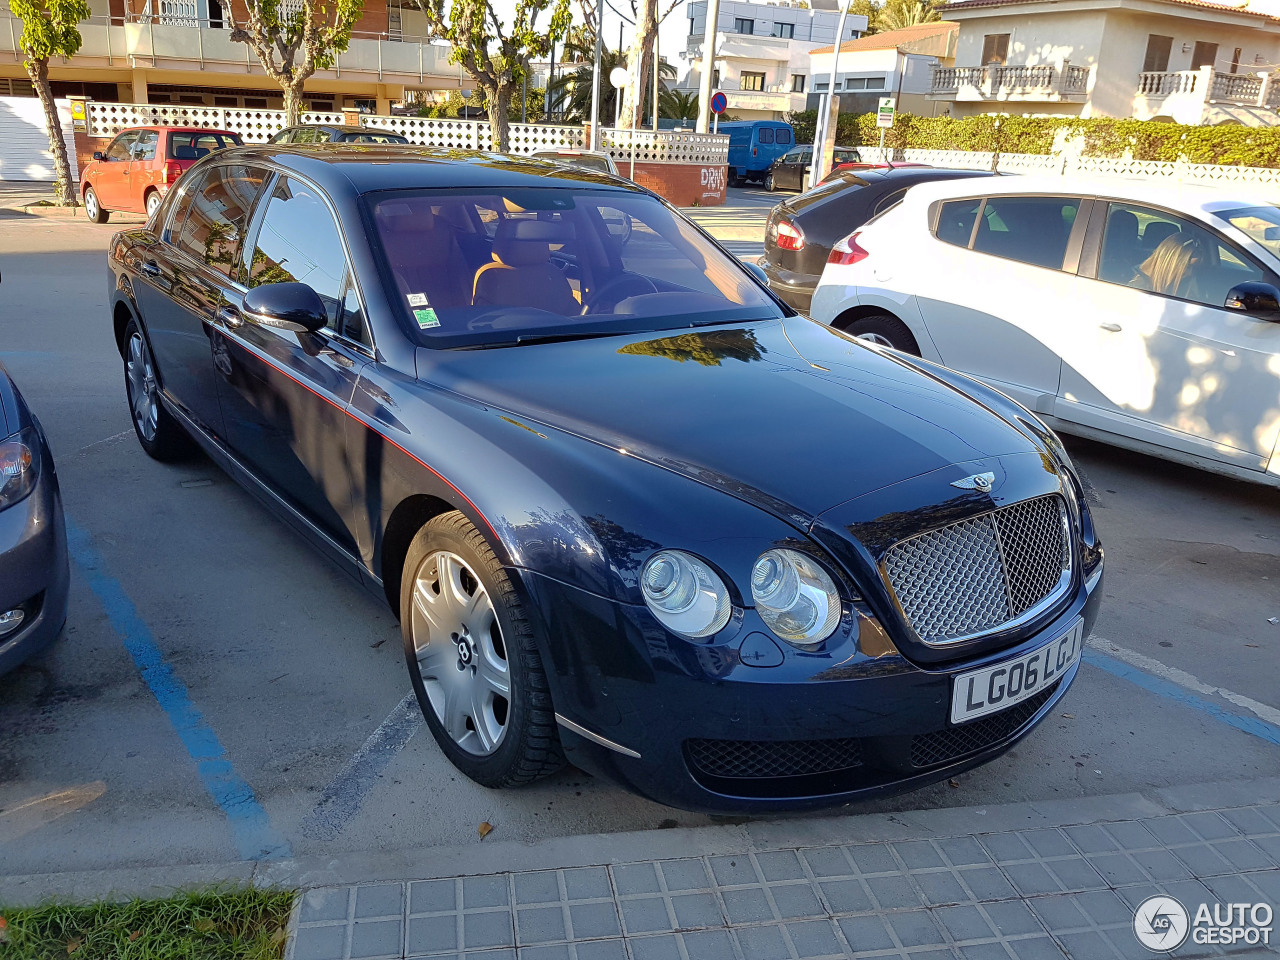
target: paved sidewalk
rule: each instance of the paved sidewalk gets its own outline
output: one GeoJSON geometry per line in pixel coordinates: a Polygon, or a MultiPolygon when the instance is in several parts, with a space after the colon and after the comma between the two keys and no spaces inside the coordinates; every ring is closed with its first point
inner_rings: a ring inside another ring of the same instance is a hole
{"type": "MultiPolygon", "coordinates": [[[[450,957],[480,960],[795,960],[802,958],[880,957],[919,960],[1017,960],[1151,958],[1133,935],[1134,908],[1152,894],[1176,897],[1194,915],[1200,903],[1268,903],[1280,914],[1280,802],[1133,818],[1121,802],[1114,820],[1020,830],[958,832],[919,839],[800,845],[788,848],[404,882],[322,887],[307,891],[296,910],[288,960],[450,957]]],[[[1223,949],[1189,940],[1172,957],[1224,956],[1223,949]]],[[[952,810],[956,820],[981,828],[986,810],[952,810]]],[[[1230,956],[1275,956],[1268,948],[1241,945],[1230,956]]]]}

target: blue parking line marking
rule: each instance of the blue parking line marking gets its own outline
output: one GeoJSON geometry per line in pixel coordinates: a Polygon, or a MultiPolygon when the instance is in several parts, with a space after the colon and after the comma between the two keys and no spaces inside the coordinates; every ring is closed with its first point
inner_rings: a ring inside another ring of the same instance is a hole
{"type": "Polygon", "coordinates": [[[321,799],[313,811],[302,821],[301,828],[308,835],[325,840],[335,839],[359,810],[367,794],[374,787],[393,758],[408,742],[424,721],[415,694],[410,692],[381,723],[339,773],[323,790],[321,799]]]}
{"type": "Polygon", "coordinates": [[[111,624],[196,765],[203,786],[227,817],[241,858],[247,860],[290,858],[290,843],[274,829],[249,784],[239,777],[217,736],[190,699],[187,689],[164,659],[154,637],[121,584],[106,572],[106,563],[91,542],[90,535],[67,518],[66,526],[70,553],[104,609],[111,624]]]}
{"type": "Polygon", "coordinates": [[[1093,649],[1086,649],[1083,655],[1084,661],[1143,689],[1209,715],[1221,722],[1243,732],[1280,746],[1280,728],[1259,718],[1234,713],[1219,704],[1190,692],[1178,685],[1093,649]]]}

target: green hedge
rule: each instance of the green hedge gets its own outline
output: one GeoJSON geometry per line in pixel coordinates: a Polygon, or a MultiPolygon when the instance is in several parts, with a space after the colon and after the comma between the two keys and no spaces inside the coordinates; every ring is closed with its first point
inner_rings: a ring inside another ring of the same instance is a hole
{"type": "MultiPolygon", "coordinates": [[[[1128,119],[1001,116],[984,115],[962,118],[918,116],[899,113],[893,128],[886,131],[885,146],[908,149],[942,149],[1049,155],[1059,138],[1082,138],[1085,156],[1118,157],[1129,155],[1134,159],[1264,167],[1280,167],[1280,127],[1254,128],[1233,125],[1207,127],[1128,119]]],[[[879,133],[873,113],[839,116],[836,142],[842,145],[879,145],[879,133]]],[[[797,142],[812,142],[817,111],[792,113],[788,118],[796,130],[797,142]]]]}

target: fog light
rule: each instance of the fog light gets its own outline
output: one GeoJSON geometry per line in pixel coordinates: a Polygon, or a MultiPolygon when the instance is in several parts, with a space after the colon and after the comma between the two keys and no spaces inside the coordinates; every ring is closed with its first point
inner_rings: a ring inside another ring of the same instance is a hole
{"type": "Polygon", "coordinates": [[[25,618],[24,612],[20,609],[14,609],[0,614],[0,638],[17,630],[21,625],[25,618]]]}

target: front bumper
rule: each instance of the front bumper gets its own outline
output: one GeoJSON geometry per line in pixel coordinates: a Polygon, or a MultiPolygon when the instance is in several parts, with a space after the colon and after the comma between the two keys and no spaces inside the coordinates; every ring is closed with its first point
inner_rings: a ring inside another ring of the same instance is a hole
{"type": "Polygon", "coordinates": [[[51,644],[61,633],[67,617],[69,585],[69,567],[64,517],[56,475],[48,449],[43,447],[41,474],[35,489],[19,503],[0,511],[0,612],[22,607],[25,617],[16,632],[0,638],[0,675],[13,669],[51,644]]]}
{"type": "Polygon", "coordinates": [[[1077,617],[1083,617],[1086,637],[1093,626],[1102,592],[1100,567],[1036,633],[1009,648],[938,668],[917,666],[900,655],[876,622],[861,613],[847,614],[841,629],[850,639],[830,652],[805,653],[773,639],[752,610],[747,610],[709,644],[685,641],[660,628],[645,608],[616,603],[524,570],[516,571],[530,598],[567,755],[576,766],[614,780],[641,795],[675,807],[712,813],[780,811],[822,807],[908,790],[970,769],[998,756],[1027,734],[1065,694],[1079,667],[1073,668],[1052,686],[1008,710],[956,727],[949,720],[952,679],[960,673],[1023,654],[1064,633],[1077,617]],[[796,759],[818,751],[823,769],[816,773],[796,759]]]}

